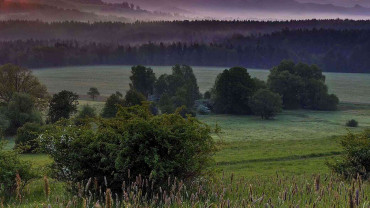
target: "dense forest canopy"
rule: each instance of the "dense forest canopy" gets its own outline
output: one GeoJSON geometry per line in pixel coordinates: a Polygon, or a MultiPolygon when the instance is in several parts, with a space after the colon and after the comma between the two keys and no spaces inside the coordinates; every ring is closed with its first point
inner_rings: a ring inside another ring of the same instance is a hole
{"type": "Polygon", "coordinates": [[[360,20],[301,20],[279,21],[221,21],[215,20],[193,21],[174,21],[138,22],[132,23],[110,22],[97,22],[93,23],[73,22],[63,22],[47,23],[39,21],[0,21],[0,40],[17,40],[21,39],[48,40],[71,40],[93,42],[111,42],[123,44],[139,44],[151,42],[156,43],[163,42],[168,43],[176,41],[191,43],[195,42],[208,43],[229,38],[236,34],[240,34],[244,36],[251,35],[266,34],[282,30],[286,28],[291,30],[300,29],[320,29],[351,30],[353,29],[366,30],[370,29],[370,21],[360,20]]]}
{"type": "Polygon", "coordinates": [[[252,68],[270,68],[285,59],[319,65],[324,71],[337,72],[351,72],[368,73],[370,62],[370,30],[345,30],[323,29],[300,29],[294,30],[284,29],[284,30],[268,34],[252,35],[247,36],[239,35],[208,43],[189,43],[184,42],[161,43],[147,43],[139,45],[133,45],[114,43],[108,43],[68,40],[28,40],[6,41],[0,42],[0,64],[13,63],[32,68],[83,65],[134,65],[138,64],[149,65],[164,65],[187,64],[195,66],[233,66],[237,65],[252,68]]]}

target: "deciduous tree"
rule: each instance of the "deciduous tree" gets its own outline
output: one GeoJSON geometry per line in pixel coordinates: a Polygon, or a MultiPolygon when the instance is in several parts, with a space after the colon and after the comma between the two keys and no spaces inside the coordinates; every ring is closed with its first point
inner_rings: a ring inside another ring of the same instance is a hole
{"type": "Polygon", "coordinates": [[[35,99],[36,106],[41,108],[45,107],[48,99],[48,95],[47,90],[45,85],[41,84],[37,78],[33,76],[31,71],[25,68],[15,65],[11,64],[8,64],[0,66],[0,103],[9,103],[12,98],[14,93],[21,93],[28,94],[35,99]]]}
{"type": "Polygon", "coordinates": [[[77,112],[78,99],[79,97],[78,95],[70,91],[68,91],[64,90],[56,94],[54,94],[49,106],[49,111],[48,115],[51,122],[54,123],[61,119],[62,118],[66,118],[66,119],[70,118],[71,114],[77,112]]]}

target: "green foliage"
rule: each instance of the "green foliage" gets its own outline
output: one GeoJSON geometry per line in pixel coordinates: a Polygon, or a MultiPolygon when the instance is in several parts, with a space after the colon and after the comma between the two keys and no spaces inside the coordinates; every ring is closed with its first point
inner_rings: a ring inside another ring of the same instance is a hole
{"type": "Polygon", "coordinates": [[[46,86],[42,85],[35,76],[33,76],[31,71],[25,68],[15,65],[11,64],[8,64],[0,66],[0,103],[4,103],[8,104],[12,99],[15,93],[20,93],[29,94],[36,102],[36,106],[40,108],[44,107],[48,98],[48,94],[47,91],[46,86]]]}
{"type": "Polygon", "coordinates": [[[127,107],[135,106],[136,105],[140,105],[146,100],[145,96],[141,93],[133,89],[130,89],[126,94],[124,100],[124,105],[127,107]]]}
{"type": "Polygon", "coordinates": [[[352,119],[348,121],[347,120],[346,125],[348,127],[358,127],[358,121],[357,121],[353,119],[352,119]]]}
{"type": "Polygon", "coordinates": [[[53,131],[49,131],[40,137],[40,141],[43,145],[44,150],[54,159],[55,170],[60,178],[66,180],[72,180],[76,182],[94,177],[98,178],[99,182],[103,183],[103,176],[107,177],[108,186],[120,191],[122,181],[129,181],[131,176],[151,177],[159,185],[165,186],[165,182],[169,176],[174,176],[181,180],[191,179],[205,173],[212,158],[215,148],[213,140],[210,135],[211,131],[209,127],[194,118],[184,118],[178,114],[167,114],[154,116],[150,113],[149,102],[142,106],[120,107],[116,118],[96,121],[98,128],[76,126],[68,122],[55,125],[53,131]]]}
{"type": "Polygon", "coordinates": [[[15,147],[23,153],[33,153],[37,151],[39,146],[37,140],[38,136],[44,131],[47,129],[46,126],[44,126],[38,123],[27,123],[17,130],[17,134],[15,140],[15,147]]]}
{"type": "Polygon", "coordinates": [[[83,125],[89,123],[92,118],[97,118],[96,109],[92,107],[88,104],[85,105],[83,105],[81,110],[79,112],[75,118],[75,124],[78,125],[83,125]]]}
{"type": "Polygon", "coordinates": [[[83,105],[81,110],[76,117],[78,119],[94,118],[96,117],[96,113],[94,108],[87,104],[85,105],[83,105]]]}
{"type": "Polygon", "coordinates": [[[79,97],[78,95],[70,91],[68,91],[64,90],[56,94],[54,94],[49,106],[49,111],[48,115],[51,122],[54,123],[61,119],[62,118],[66,118],[66,119],[70,118],[71,114],[77,112],[78,99],[79,97]]]}
{"type": "Polygon", "coordinates": [[[124,106],[124,99],[122,98],[123,96],[120,92],[116,92],[116,93],[111,95],[107,100],[105,103],[101,116],[105,118],[110,118],[115,117],[118,111],[118,106],[124,106]]]}
{"type": "Polygon", "coordinates": [[[4,196],[8,197],[15,192],[15,188],[17,187],[16,182],[16,176],[18,173],[22,181],[17,185],[21,192],[24,186],[30,179],[34,177],[34,175],[31,171],[31,166],[29,163],[23,162],[19,159],[19,155],[14,151],[4,150],[4,143],[0,141],[0,196],[4,197],[4,196]]]}
{"type": "Polygon", "coordinates": [[[193,108],[195,101],[201,97],[198,86],[196,78],[191,67],[186,65],[175,65],[172,69],[172,75],[164,75],[160,76],[155,84],[155,92],[156,96],[162,99],[163,96],[167,96],[164,100],[159,102],[160,103],[159,107],[164,106],[166,107],[160,110],[168,112],[184,105],[188,108],[193,108]]]}
{"type": "Polygon", "coordinates": [[[268,78],[268,85],[271,91],[278,93],[282,96],[284,108],[288,109],[301,108],[316,110],[336,110],[339,100],[335,95],[329,95],[327,86],[325,84],[325,77],[322,73],[321,69],[314,65],[310,66],[306,64],[300,63],[296,64],[291,61],[282,61],[279,65],[273,68],[268,78]]]}
{"type": "Polygon", "coordinates": [[[9,125],[7,129],[6,130],[6,134],[11,135],[17,134],[16,133],[18,128],[29,122],[42,123],[42,120],[41,113],[37,111],[34,100],[30,95],[26,94],[24,94],[14,93],[13,96],[5,110],[3,110],[6,116],[9,121],[9,125]]]}
{"type": "Polygon", "coordinates": [[[207,91],[205,92],[203,97],[205,98],[203,99],[211,99],[211,92],[209,91],[207,91]]]}
{"type": "Polygon", "coordinates": [[[227,114],[250,114],[251,110],[249,106],[249,100],[255,91],[256,85],[251,77],[245,68],[239,67],[235,67],[228,70],[224,70],[217,78],[213,90],[215,98],[214,99],[214,110],[216,113],[227,114]]]}
{"type": "Polygon", "coordinates": [[[356,178],[359,174],[364,180],[370,178],[370,130],[366,130],[359,134],[349,133],[345,136],[341,142],[341,144],[344,150],[344,153],[342,157],[342,160],[327,164],[331,167],[331,169],[337,173],[347,178],[356,178]]]}
{"type": "Polygon", "coordinates": [[[268,119],[273,117],[278,113],[282,111],[282,100],[280,95],[276,93],[271,92],[270,90],[264,89],[260,89],[253,95],[250,101],[250,107],[255,115],[259,115],[263,119],[268,119]]]}
{"type": "Polygon", "coordinates": [[[100,95],[100,93],[96,87],[91,87],[93,88],[90,88],[87,94],[91,97],[92,100],[95,100],[96,97],[100,95]]]}
{"type": "Polygon", "coordinates": [[[0,107],[0,139],[1,137],[4,133],[7,128],[8,130],[9,124],[9,122],[7,118],[2,109],[4,109],[0,107]]]}
{"type": "Polygon", "coordinates": [[[161,111],[161,113],[168,113],[166,114],[174,113],[176,109],[172,101],[171,102],[171,97],[167,94],[163,94],[160,99],[158,104],[159,108],[161,111]]]}
{"type": "Polygon", "coordinates": [[[145,96],[146,98],[150,95],[153,94],[154,89],[154,85],[156,80],[155,74],[151,68],[147,68],[143,66],[139,65],[137,66],[133,66],[131,70],[132,76],[131,74],[130,79],[132,83],[130,86],[130,88],[135,90],[139,92],[145,96]]]}

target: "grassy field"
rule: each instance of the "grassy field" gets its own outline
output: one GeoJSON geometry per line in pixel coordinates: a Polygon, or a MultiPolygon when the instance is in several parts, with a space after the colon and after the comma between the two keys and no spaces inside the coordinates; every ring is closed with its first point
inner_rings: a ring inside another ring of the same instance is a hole
{"type": "MultiPolygon", "coordinates": [[[[33,70],[35,75],[46,85],[51,93],[58,92],[65,89],[73,91],[85,96],[90,87],[97,87],[103,96],[107,96],[117,91],[126,92],[128,89],[130,81],[129,79],[131,66],[86,66],[82,67],[75,67],[55,68],[41,69],[33,70]]],[[[325,73],[330,92],[337,94],[342,102],[361,103],[370,103],[370,74],[354,74],[332,73],[325,73]]],[[[223,71],[226,67],[193,67],[196,76],[202,93],[208,90],[213,86],[216,76],[223,71]]],[[[266,80],[269,73],[269,70],[264,70],[248,69],[249,73],[254,77],[264,80],[266,80]]],[[[171,73],[171,67],[167,66],[162,67],[154,66],[153,69],[157,76],[166,73],[171,73]]]]}
{"type": "MultiPolygon", "coordinates": [[[[318,172],[325,173],[329,172],[325,162],[339,154],[341,150],[338,144],[338,136],[344,135],[349,131],[359,131],[370,127],[370,74],[357,74],[325,73],[330,92],[337,94],[341,101],[340,110],[335,112],[307,111],[303,110],[285,111],[273,120],[263,121],[259,117],[247,116],[213,115],[199,116],[200,120],[212,126],[218,124],[224,132],[221,138],[223,142],[220,148],[220,152],[215,156],[218,171],[233,172],[241,176],[270,175],[278,171],[294,174],[313,173],[318,172]],[[360,124],[360,128],[349,129],[344,126],[345,122],[350,119],[356,119],[360,124]]],[[[85,95],[89,88],[93,86],[97,87],[104,97],[118,90],[122,92],[128,90],[130,71],[130,66],[88,66],[86,67],[75,67],[40,69],[34,70],[34,74],[47,85],[49,92],[56,92],[65,89],[74,91],[81,95],[85,95]]],[[[193,67],[196,76],[202,93],[211,88],[217,75],[226,68],[214,67],[193,67]]],[[[249,73],[253,76],[263,80],[267,79],[269,70],[262,70],[250,69],[249,73]]],[[[94,102],[80,99],[80,106],[88,104],[100,112],[103,106],[103,102],[94,102]]],[[[157,76],[164,73],[171,73],[171,67],[152,67],[157,76]]]]}
{"type": "MultiPolygon", "coordinates": [[[[330,91],[338,95],[341,101],[338,111],[332,112],[299,110],[289,111],[284,111],[272,120],[262,120],[258,117],[250,116],[212,115],[198,116],[200,120],[212,126],[219,125],[223,132],[220,136],[213,135],[218,144],[219,150],[214,157],[216,162],[215,168],[218,177],[234,175],[239,179],[244,177],[248,186],[255,187],[254,194],[255,199],[265,195],[272,198],[272,203],[280,207],[292,207],[298,205],[310,204],[321,198],[317,206],[326,207],[332,206],[331,199],[336,198],[337,205],[344,205],[347,200],[349,184],[336,181],[335,186],[336,192],[327,192],[322,195],[322,191],[307,193],[307,187],[300,189],[300,195],[295,195],[293,186],[309,186],[311,191],[315,178],[314,174],[326,175],[331,172],[325,163],[338,158],[342,151],[339,143],[341,136],[349,132],[358,132],[370,127],[370,74],[344,74],[326,73],[327,81],[330,91]],[[359,128],[345,128],[345,122],[353,118],[359,122],[359,128]],[[282,200],[283,194],[288,191],[289,200],[282,200]]],[[[44,69],[34,70],[34,74],[48,87],[49,92],[57,92],[64,89],[73,91],[84,96],[91,86],[97,87],[104,97],[118,90],[122,92],[128,89],[130,70],[129,66],[96,66],[94,67],[76,67],[44,69]]],[[[34,207],[46,201],[43,195],[43,182],[41,178],[31,182],[26,188],[25,198],[32,201],[22,203],[24,207],[34,207]]],[[[202,92],[208,90],[213,84],[215,77],[225,68],[193,67],[202,92]]],[[[40,171],[40,177],[47,172],[47,167],[52,161],[48,156],[41,154],[24,154],[21,159],[32,163],[34,168],[40,171]]],[[[65,205],[71,197],[65,190],[65,184],[52,180],[50,184],[52,195],[48,202],[63,200],[65,205]]],[[[228,189],[230,197],[248,197],[247,192],[239,193],[235,195],[227,180],[216,183],[220,190],[228,189]]],[[[88,104],[101,113],[104,102],[94,102],[86,99],[79,101],[80,106],[88,104]]],[[[252,76],[267,80],[268,70],[249,70],[252,76]]],[[[170,73],[171,67],[152,67],[157,74],[170,73]]],[[[270,199],[264,198],[257,205],[253,200],[250,207],[262,207],[270,199]]],[[[327,188],[332,185],[325,175],[322,189],[327,188]]],[[[14,145],[14,138],[9,138],[7,148],[11,149],[14,145]]],[[[368,198],[362,197],[361,200],[366,201],[363,206],[368,207],[370,202],[368,198]]],[[[363,191],[363,195],[369,194],[369,185],[363,191]]],[[[231,186],[239,186],[235,184],[231,186]]]]}

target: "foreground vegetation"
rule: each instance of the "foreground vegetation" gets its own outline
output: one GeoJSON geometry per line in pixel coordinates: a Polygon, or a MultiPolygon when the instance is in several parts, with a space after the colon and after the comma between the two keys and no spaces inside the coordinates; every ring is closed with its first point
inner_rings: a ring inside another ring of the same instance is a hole
{"type": "Polygon", "coordinates": [[[36,207],[137,207],[299,207],[307,206],[312,207],[368,207],[370,203],[369,197],[370,189],[369,183],[363,181],[359,178],[351,182],[345,183],[339,178],[335,176],[323,174],[300,176],[288,176],[277,173],[272,177],[236,178],[232,175],[227,174],[220,177],[207,181],[195,181],[189,184],[185,184],[175,178],[168,178],[169,189],[160,188],[152,190],[150,186],[150,181],[146,182],[146,179],[138,177],[132,177],[132,181],[127,181],[126,185],[122,186],[123,193],[118,195],[105,187],[104,184],[95,184],[90,180],[74,185],[77,189],[77,195],[70,195],[66,190],[66,186],[55,181],[47,178],[30,183],[22,194],[23,202],[15,200],[7,204],[11,207],[31,208],[36,207]],[[92,194],[96,188],[99,190],[97,194],[92,194]]]}

